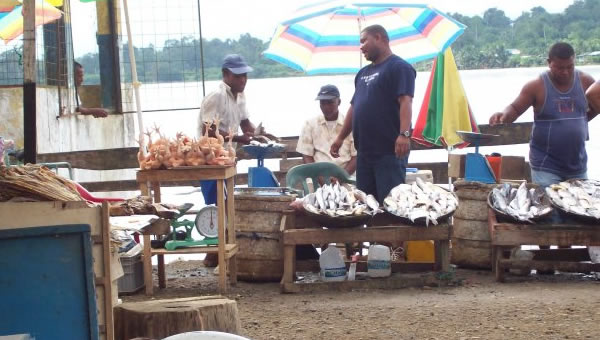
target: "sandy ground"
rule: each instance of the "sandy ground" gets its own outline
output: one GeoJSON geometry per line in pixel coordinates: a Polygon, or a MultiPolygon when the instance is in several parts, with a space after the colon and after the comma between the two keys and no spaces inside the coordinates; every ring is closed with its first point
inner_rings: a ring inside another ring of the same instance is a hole
{"type": "MultiPolygon", "coordinates": [[[[253,283],[239,282],[226,296],[237,301],[244,335],[251,339],[484,339],[600,339],[600,282],[593,276],[564,274],[521,277],[509,277],[508,283],[496,283],[489,271],[459,270],[455,273],[462,284],[455,287],[425,287],[390,290],[371,290],[290,294],[279,294],[279,283],[253,283]]],[[[171,298],[204,295],[214,295],[217,290],[217,279],[210,269],[204,267],[200,261],[180,261],[167,265],[168,289],[157,289],[155,298],[171,298]]],[[[141,292],[136,295],[121,297],[125,301],[137,301],[147,299],[141,292]]]]}

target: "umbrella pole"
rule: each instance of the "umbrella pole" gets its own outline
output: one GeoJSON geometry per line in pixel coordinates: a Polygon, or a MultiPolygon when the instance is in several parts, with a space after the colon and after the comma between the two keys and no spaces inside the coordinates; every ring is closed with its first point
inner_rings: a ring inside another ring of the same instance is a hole
{"type": "MultiPolygon", "coordinates": [[[[128,39],[128,47],[130,64],[132,79],[132,85],[134,89],[134,95],[136,106],[137,117],[139,133],[138,139],[143,145],[144,141],[144,129],[142,117],[141,105],[139,92],[139,88],[142,84],[138,81],[136,61],[134,53],[130,23],[128,9],[127,0],[123,0],[124,13],[128,39]]],[[[145,148],[140,148],[144,156],[147,154],[145,148]]]]}
{"type": "Polygon", "coordinates": [[[203,50],[202,26],[201,21],[201,15],[200,0],[197,0],[198,14],[199,26],[199,30],[200,56],[201,69],[202,83],[202,92],[204,98],[205,96],[205,71],[204,67],[203,50]]]}
{"type": "MultiPolygon", "coordinates": [[[[358,30],[359,40],[360,42],[360,37],[362,30],[362,28],[360,16],[358,17],[357,18],[358,30]]],[[[359,48],[359,54],[358,52],[359,58],[359,69],[362,69],[362,58],[361,53],[359,48]]],[[[359,45],[360,47],[360,44],[359,45]]]]}

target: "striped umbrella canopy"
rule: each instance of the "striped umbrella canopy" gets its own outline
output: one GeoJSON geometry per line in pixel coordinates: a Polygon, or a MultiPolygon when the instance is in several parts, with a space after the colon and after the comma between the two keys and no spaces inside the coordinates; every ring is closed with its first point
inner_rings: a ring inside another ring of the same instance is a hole
{"type": "MultiPolygon", "coordinates": [[[[9,8],[11,1],[0,1],[0,9],[9,9],[10,11],[4,12],[0,12],[0,38],[8,43],[22,34],[24,28],[22,12],[22,6],[20,3],[11,9],[9,8]]],[[[46,0],[36,0],[35,5],[35,23],[36,27],[53,21],[58,19],[62,16],[62,12],[53,6],[46,0]]],[[[58,0],[49,0],[56,4],[58,0]]]]}
{"type": "Polygon", "coordinates": [[[464,31],[465,26],[445,14],[426,4],[412,4],[399,2],[351,1],[333,0],[302,7],[278,25],[268,48],[264,53],[265,57],[282,63],[292,68],[311,74],[354,73],[367,63],[360,51],[360,33],[363,28],[376,24],[382,25],[388,32],[392,51],[410,63],[432,58],[451,44],[464,31]]]}
{"type": "Polygon", "coordinates": [[[479,130],[467,99],[453,55],[450,47],[435,59],[422,105],[412,135],[413,140],[426,146],[443,146],[449,149],[457,147],[463,147],[468,145],[457,135],[456,131],[480,132],[479,130]]]}

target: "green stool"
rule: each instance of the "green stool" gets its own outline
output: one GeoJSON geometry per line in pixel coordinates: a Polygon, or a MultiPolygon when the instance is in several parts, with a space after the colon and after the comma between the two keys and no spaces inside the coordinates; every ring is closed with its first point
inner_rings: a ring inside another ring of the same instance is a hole
{"type": "Polygon", "coordinates": [[[315,191],[319,186],[319,177],[322,177],[326,183],[330,177],[335,177],[342,183],[346,183],[355,184],[355,180],[351,178],[349,174],[342,168],[333,163],[325,162],[316,162],[318,163],[313,163],[298,165],[291,168],[286,175],[286,185],[291,188],[295,188],[301,184],[303,191],[302,196],[303,196],[311,192],[308,185],[307,179],[311,178],[315,191]]]}

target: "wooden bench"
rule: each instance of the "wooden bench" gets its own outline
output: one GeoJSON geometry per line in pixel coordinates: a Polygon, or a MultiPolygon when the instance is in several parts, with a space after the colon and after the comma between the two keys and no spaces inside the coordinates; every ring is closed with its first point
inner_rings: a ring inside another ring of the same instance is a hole
{"type": "Polygon", "coordinates": [[[511,249],[525,245],[550,245],[569,246],[573,245],[586,246],[600,246],[600,225],[570,224],[523,224],[499,223],[493,210],[489,208],[488,219],[492,250],[492,269],[498,282],[504,282],[506,271],[512,269],[547,271],[556,270],[564,272],[600,272],[600,263],[591,263],[587,250],[582,248],[568,249],[553,249],[534,251],[534,258],[529,260],[510,259],[509,254],[511,249]]]}
{"type": "Polygon", "coordinates": [[[332,243],[371,242],[399,244],[404,241],[433,240],[435,245],[435,262],[430,264],[393,263],[391,273],[415,271],[415,269],[441,271],[449,271],[449,242],[452,232],[452,226],[446,223],[428,227],[420,226],[399,225],[393,218],[385,214],[378,214],[370,222],[368,227],[341,228],[335,229],[324,229],[313,222],[305,215],[289,211],[284,216],[281,223],[282,241],[284,250],[283,257],[284,271],[281,283],[281,291],[287,293],[313,290],[309,286],[322,286],[319,288],[341,288],[345,287],[349,289],[384,288],[397,288],[414,285],[424,285],[426,279],[421,275],[412,278],[396,278],[333,282],[298,283],[294,282],[296,271],[296,245],[302,245],[332,243]]]}

